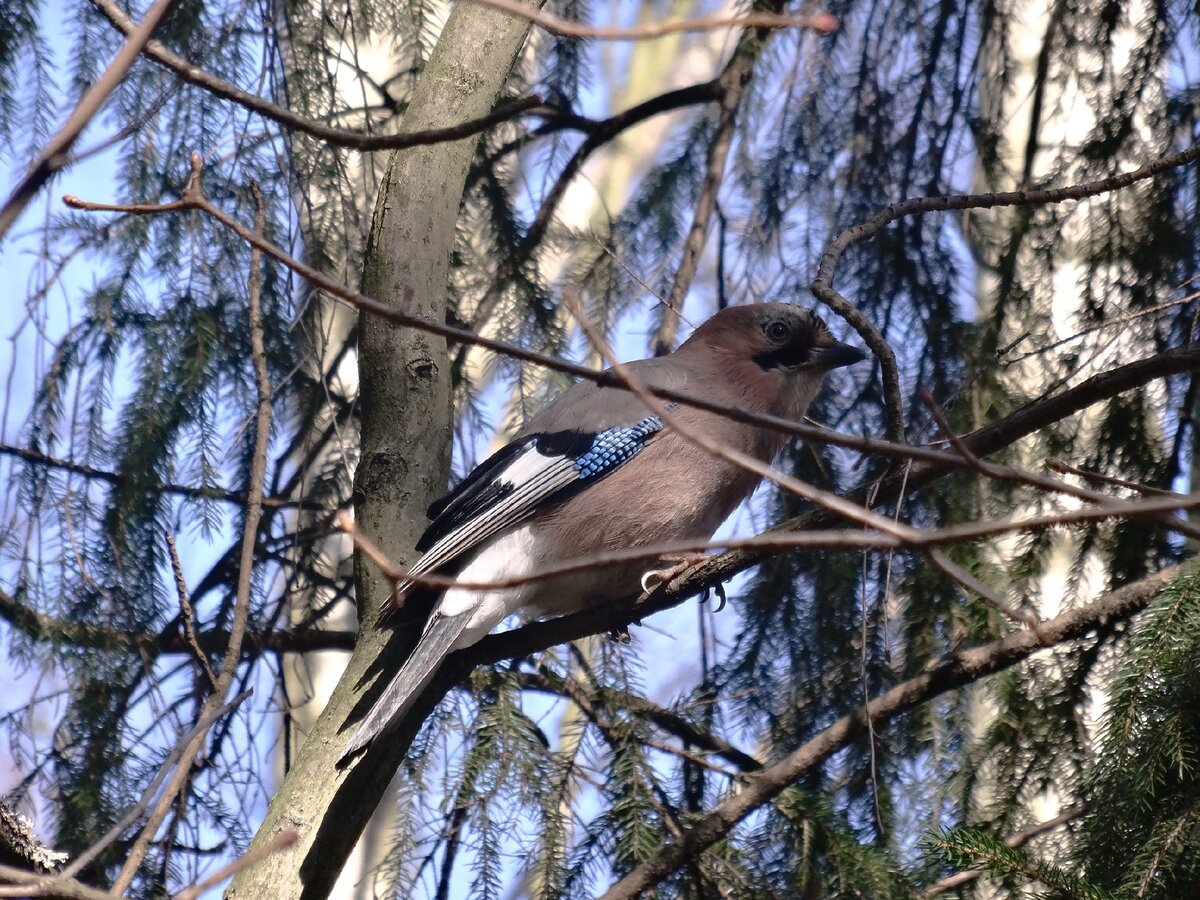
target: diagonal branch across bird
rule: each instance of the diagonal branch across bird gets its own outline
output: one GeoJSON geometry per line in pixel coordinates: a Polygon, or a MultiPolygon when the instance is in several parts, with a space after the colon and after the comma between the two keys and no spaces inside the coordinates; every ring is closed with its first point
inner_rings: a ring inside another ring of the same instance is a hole
{"type": "MultiPolygon", "coordinates": [[[[512,441],[479,465],[446,497],[430,506],[431,523],[417,547],[423,554],[410,573],[453,575],[467,585],[513,580],[585,554],[709,536],[757,486],[759,475],[705,450],[668,427],[635,394],[617,387],[580,381],[538,412],[512,441]]],[[[671,355],[628,363],[622,368],[646,386],[694,391],[725,405],[797,420],[802,418],[829,370],[864,360],[862,351],[836,341],[823,321],[809,310],[780,302],[729,307],[708,319],[671,355]]],[[[385,605],[381,621],[425,592],[431,609],[420,640],[357,729],[343,760],[398,724],[449,653],[475,643],[512,614],[534,617],[567,614],[635,595],[647,575],[664,566],[640,562],[493,589],[450,587],[444,591],[402,580],[385,605]]],[[[787,441],[780,433],[731,420],[714,412],[669,404],[679,425],[768,464],[787,441]]]]}

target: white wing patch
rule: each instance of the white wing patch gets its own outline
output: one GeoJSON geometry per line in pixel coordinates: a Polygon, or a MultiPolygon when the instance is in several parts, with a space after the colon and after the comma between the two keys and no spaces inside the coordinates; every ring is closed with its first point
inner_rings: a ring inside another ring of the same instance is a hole
{"type": "MultiPolygon", "coordinates": [[[[472,645],[524,605],[524,597],[530,584],[487,590],[452,587],[445,592],[437,608],[438,615],[453,616],[469,613],[470,617],[463,631],[454,644],[453,650],[472,645]]],[[[462,582],[479,584],[525,577],[537,571],[541,559],[536,551],[536,536],[528,523],[514,529],[477,551],[456,578],[462,582]]]]}
{"type": "MultiPolygon", "coordinates": [[[[433,571],[502,530],[522,521],[543,504],[546,498],[579,479],[579,473],[574,460],[569,457],[547,456],[539,452],[534,444],[530,442],[495,481],[511,486],[513,490],[490,507],[457,527],[434,543],[412,568],[412,573],[418,575],[433,571]]],[[[403,583],[397,589],[402,593],[411,583],[403,583]]]]}

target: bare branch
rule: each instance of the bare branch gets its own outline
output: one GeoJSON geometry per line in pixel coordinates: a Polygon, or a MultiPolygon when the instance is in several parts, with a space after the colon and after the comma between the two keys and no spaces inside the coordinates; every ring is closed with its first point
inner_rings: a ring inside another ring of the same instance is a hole
{"type": "MultiPolygon", "coordinates": [[[[223,705],[223,697],[232,684],[239,665],[250,612],[252,579],[256,541],[263,508],[262,501],[269,451],[271,416],[271,387],[268,376],[260,302],[262,255],[256,247],[251,254],[247,290],[248,306],[247,315],[257,396],[254,439],[235,602],[228,643],[218,674],[216,688],[203,705],[202,717],[223,705]]],[[[158,829],[190,776],[192,763],[203,746],[205,736],[202,731],[192,739],[183,753],[173,776],[150,815],[109,892],[118,896],[129,887],[142,861],[148,853],[158,829]]],[[[255,235],[261,236],[265,223],[265,207],[257,185],[251,185],[256,207],[255,235]]],[[[195,155],[188,190],[200,192],[200,159],[195,155]]]]}
{"type": "Polygon", "coordinates": [[[537,8],[525,6],[513,0],[470,0],[479,5],[492,8],[529,21],[549,32],[564,37],[601,40],[645,40],[672,34],[736,28],[770,29],[795,28],[812,30],[822,35],[828,35],[838,28],[838,19],[825,11],[805,18],[767,13],[755,13],[733,17],[717,16],[653,23],[628,28],[591,26],[565,19],[537,8]]]}
{"type": "Polygon", "coordinates": [[[257,848],[253,848],[216,872],[199,882],[175,894],[175,900],[194,900],[204,892],[241,871],[258,863],[282,849],[295,843],[299,836],[295,830],[286,830],[279,833],[268,843],[257,848]]]}
{"type": "MultiPolygon", "coordinates": [[[[292,110],[240,89],[180,57],[160,42],[148,41],[142,52],[148,57],[173,72],[186,82],[199,86],[214,95],[233,102],[289,129],[301,132],[333,145],[362,152],[397,149],[451,141],[472,136],[541,106],[544,102],[537,95],[514,101],[484,116],[453,126],[416,132],[395,134],[369,134],[341,129],[301,116],[292,110]]],[[[128,35],[135,29],[132,20],[111,0],[90,0],[119,32],[128,35]]]]}
{"type": "Polygon", "coordinates": [[[1027,627],[1036,632],[1039,626],[1039,620],[1029,612],[1015,609],[991,587],[957,565],[942,550],[934,548],[925,553],[926,559],[939,571],[958,586],[979,596],[990,606],[999,612],[1011,622],[1027,627]]]}
{"type": "Polygon", "coordinates": [[[590,690],[577,680],[557,674],[544,666],[539,666],[537,673],[519,673],[518,679],[522,688],[540,691],[568,698],[590,716],[587,708],[597,703],[605,704],[613,700],[619,708],[628,710],[647,719],[665,732],[685,742],[722,758],[744,773],[757,771],[764,767],[762,762],[714,733],[700,728],[677,714],[633,693],[594,686],[590,690]]]}
{"type": "MultiPolygon", "coordinates": [[[[246,228],[206,199],[189,181],[182,200],[163,204],[118,205],[87,202],[72,196],[63,197],[65,204],[77,209],[148,215],[187,209],[199,210],[331,296],[361,311],[401,326],[412,327],[462,343],[479,346],[515,358],[601,384],[628,389],[613,372],[603,372],[417,315],[346,288],[246,228]]],[[[1056,396],[1038,399],[1015,413],[964,438],[976,453],[984,456],[1011,443],[1015,432],[1024,435],[1081,409],[1154,378],[1190,371],[1200,364],[1200,346],[1194,345],[1166,352],[1110,370],[1056,396]]],[[[809,440],[868,453],[921,461],[941,472],[964,465],[956,455],[899,442],[836,432],[824,427],[795,422],[779,417],[730,407],[691,393],[663,388],[647,388],[654,396],[724,415],[734,421],[757,425],[809,440]]],[[[198,169],[200,161],[196,154],[192,165],[198,169]]]]}
{"type": "Polygon", "coordinates": [[[63,126],[50,140],[33,163],[28,173],[18,182],[0,212],[0,238],[3,238],[34,196],[56,171],[66,165],[66,155],[84,129],[103,105],[110,94],[117,88],[161,21],[173,6],[175,0],[157,0],[148,10],[140,23],[128,32],[127,38],[108,67],[85,92],[63,126]]]}
{"type": "Polygon", "coordinates": [[[890,205],[863,222],[841,232],[829,245],[822,256],[811,289],[814,295],[852,325],[880,360],[887,411],[887,432],[890,440],[901,441],[904,435],[903,409],[896,358],[881,333],[849,300],[833,288],[833,279],[840,259],[852,244],[877,235],[888,225],[899,218],[931,212],[1016,206],[1050,205],[1072,200],[1078,200],[1121,189],[1200,159],[1200,144],[1161,158],[1133,170],[1095,181],[1060,188],[914,198],[890,205]]]}
{"type": "MultiPolygon", "coordinates": [[[[1174,492],[1164,490],[1140,483],[1097,472],[1082,469],[1068,464],[1060,460],[1049,460],[1046,465],[1052,470],[1064,474],[1070,474],[1099,483],[1125,488],[1149,496],[1169,496],[1178,495],[1174,492]]],[[[1193,532],[1189,530],[1181,532],[1194,537],[1200,537],[1200,530],[1193,532]]],[[[1189,523],[1172,522],[1172,527],[1177,527],[1181,529],[1189,523]]]]}
{"type": "MultiPolygon", "coordinates": [[[[520,259],[528,256],[542,241],[553,217],[571,182],[592,154],[625,131],[655,116],[687,106],[712,102],[720,99],[723,89],[718,78],[664,93],[636,105],[599,122],[589,124],[585,130],[588,136],[566,163],[545,197],[521,244],[520,259]]],[[[477,329],[483,324],[478,313],[471,323],[477,329]]]]}
{"type": "MultiPolygon", "coordinates": [[[[970,467],[986,477],[997,480],[1023,484],[1038,489],[1099,503],[1107,503],[1117,499],[1111,495],[1081,487],[1067,482],[1042,476],[1010,466],[983,461],[971,451],[965,440],[954,432],[944,412],[927,390],[922,389],[920,393],[938,424],[954,448],[970,467]]],[[[1149,496],[1168,497],[1180,497],[1178,493],[1160,490],[1114,477],[1085,472],[1058,461],[1049,461],[1047,466],[1055,471],[1087,477],[1099,482],[1132,489],[1149,496]]],[[[1200,528],[1169,513],[1156,516],[1157,521],[1170,530],[1192,537],[1200,538],[1200,528]]]]}
{"type": "Polygon", "coordinates": [[[28,898],[33,897],[60,898],[60,900],[110,900],[109,895],[74,879],[51,875],[36,875],[19,868],[0,865],[0,881],[9,883],[0,887],[0,897],[28,898]]]}
{"type": "Polygon", "coordinates": [[[231,711],[251,695],[253,691],[247,691],[233,698],[229,703],[218,705],[201,716],[193,727],[179,736],[174,746],[161,765],[158,772],[144,790],[139,800],[102,837],[74,859],[62,872],[60,877],[67,880],[74,877],[127,829],[137,822],[148,807],[159,787],[175,765],[182,757],[188,746],[222,716],[231,711]]]}
{"type": "MultiPolygon", "coordinates": [[[[847,714],[776,763],[745,779],[741,789],[720,802],[713,810],[685,830],[683,835],[661,848],[602,895],[602,900],[633,900],[660,883],[684,863],[699,856],[724,837],[734,825],[866,732],[869,720],[879,725],[940,695],[1016,665],[1043,648],[1032,631],[1020,631],[991,643],[948,654],[929,670],[874,698],[866,707],[847,714]]],[[[1177,564],[1042,623],[1043,637],[1054,646],[1084,637],[1098,627],[1130,616],[1146,607],[1159,591],[1188,568],[1177,564]]]]}
{"type": "Polygon", "coordinates": [[[174,539],[169,530],[164,533],[175,581],[180,610],[180,618],[185,642],[205,675],[212,690],[219,690],[219,684],[206,655],[199,645],[194,626],[194,616],[189,594],[174,539]]]}
{"type": "Polygon", "coordinates": [[[696,274],[718,198],[731,145],[741,99],[758,53],[739,46],[739,50],[718,79],[721,92],[716,130],[711,141],[703,179],[697,199],[693,219],[683,246],[683,254],[669,293],[664,302],[666,306],[661,323],[654,336],[653,351],[656,356],[672,352],[677,337],[683,304],[696,274]]]}

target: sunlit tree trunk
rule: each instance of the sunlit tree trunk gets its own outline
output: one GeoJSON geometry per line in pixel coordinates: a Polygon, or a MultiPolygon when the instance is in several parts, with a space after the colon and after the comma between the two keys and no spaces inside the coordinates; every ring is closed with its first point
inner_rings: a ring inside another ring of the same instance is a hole
{"type": "MultiPolygon", "coordinates": [[[[366,132],[395,132],[398,126],[396,97],[408,91],[400,73],[413,66],[413,54],[396,53],[397,36],[374,31],[332,30],[322,5],[283,5],[278,28],[286,80],[293,103],[308,116],[322,121],[334,110],[362,108],[360,113],[338,117],[341,125],[366,132]]],[[[326,504],[349,499],[359,455],[359,419],[353,407],[358,395],[357,313],[320,292],[312,291],[297,327],[307,351],[299,377],[306,391],[308,420],[291,456],[296,469],[295,496],[326,504]]],[[[345,285],[357,287],[371,214],[386,161],[386,154],[360,154],[291,132],[288,145],[296,175],[293,194],[306,261],[345,285]]],[[[352,550],[347,539],[337,536],[315,541],[303,550],[302,569],[289,586],[288,614],[292,628],[316,621],[328,629],[351,630],[356,626],[355,608],[349,597],[339,597],[333,582],[347,583],[352,550]]],[[[282,663],[283,686],[279,776],[312,730],[350,659],[348,652],[324,651],[284,656],[282,663]]],[[[330,896],[339,900],[387,896],[395,877],[383,866],[395,829],[397,803],[394,784],[382,801],[344,867],[330,896]]],[[[300,530],[320,524],[325,514],[302,512],[297,515],[300,530]]]]}
{"type": "MultiPolygon", "coordinates": [[[[1054,207],[974,211],[966,224],[979,263],[978,304],[983,342],[978,365],[987,371],[971,391],[976,423],[993,415],[994,404],[1016,405],[1063,389],[1106,369],[1154,352],[1154,315],[1137,316],[1167,298],[1149,294],[1139,260],[1152,251],[1156,196],[1147,182],[1129,191],[1054,207]],[[1119,326],[1088,330],[1120,318],[1119,326]]],[[[1000,0],[987,16],[980,81],[980,158],[975,189],[980,192],[1075,184],[1133,167],[1163,154],[1169,141],[1158,130],[1165,104],[1160,33],[1152,6],[1139,1],[1122,4],[1110,32],[1105,20],[1112,7],[1066,4],[1052,0],[1000,0]]],[[[1000,697],[995,686],[975,690],[974,734],[986,761],[970,795],[976,819],[1014,825],[1014,820],[1045,821],[1074,800],[1071,785],[1104,703],[1105,661],[1088,672],[1074,699],[1075,737],[1069,746],[1045,751],[1013,782],[1020,728],[998,763],[987,738],[999,716],[1040,716],[1045,711],[1020,707],[1023,699],[1062,689],[1069,676],[1063,656],[1045,655],[1024,669],[1027,681],[1000,697]]],[[[1098,541],[1086,542],[1080,530],[998,540],[985,551],[984,564],[1013,600],[1043,619],[1095,598],[1109,582],[1130,575],[1130,560],[1112,561],[1125,536],[1104,529],[1098,541]]],[[[1094,407],[1016,448],[1014,462],[1040,473],[1052,458],[1142,481],[1159,471],[1164,449],[1160,439],[1164,396],[1157,388],[1094,407]]],[[[991,503],[993,513],[1032,512],[1078,505],[1065,498],[1021,492],[991,503]]],[[[1045,849],[1064,848],[1060,831],[1045,849]]]]}
{"type": "MultiPolygon", "coordinates": [[[[361,529],[378,544],[400,554],[415,545],[423,527],[423,510],[445,487],[449,463],[450,383],[445,341],[377,319],[364,320],[360,334],[361,460],[354,477],[355,516],[361,529]]],[[[374,666],[389,664],[389,635],[373,628],[360,636],[344,673],[272,801],[252,846],[262,846],[282,829],[295,829],[298,842],[235,877],[227,897],[327,897],[408,745],[397,738],[373,748],[354,767],[337,767],[348,737],[343,728],[374,666]]],[[[363,266],[362,290],[384,301],[440,321],[446,315],[449,268],[461,198],[477,137],[390,153],[374,208],[363,266]]],[[[527,34],[530,23],[467,3],[454,9],[416,86],[402,124],[408,132],[443,127],[483,115],[495,102],[527,34]]],[[[357,559],[355,585],[360,620],[373,622],[392,585],[368,560],[357,559]]]]}

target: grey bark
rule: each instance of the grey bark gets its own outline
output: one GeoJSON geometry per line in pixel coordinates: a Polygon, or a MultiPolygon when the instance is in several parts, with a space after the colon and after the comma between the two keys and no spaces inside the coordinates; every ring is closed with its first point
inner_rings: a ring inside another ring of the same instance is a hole
{"type": "MultiPolygon", "coordinates": [[[[416,729],[458,673],[446,673],[411,711],[407,726],[387,741],[378,742],[344,771],[334,765],[354,730],[346,723],[369,706],[375,674],[392,670],[404,652],[404,633],[378,632],[371,626],[390,585],[368,562],[356,561],[356,592],[363,628],[346,672],[271,803],[251,846],[261,846],[285,828],[299,832],[297,843],[238,875],[225,894],[230,898],[318,898],[326,896],[404,754],[416,729]]],[[[405,561],[425,524],[425,507],[446,489],[451,443],[451,396],[445,341],[366,317],[360,331],[362,454],[355,480],[355,510],[359,527],[397,561],[405,561]]],[[[364,267],[363,290],[370,295],[439,320],[445,317],[449,265],[461,195],[477,138],[396,152],[391,157],[376,206],[364,267]]],[[[455,7],[412,97],[402,130],[412,131],[456,123],[485,113],[492,107],[528,31],[528,22],[470,4],[455,7]]]]}
{"type": "MultiPolygon", "coordinates": [[[[294,489],[295,498],[327,497],[350,498],[360,445],[357,416],[347,411],[358,406],[357,312],[323,292],[314,290],[306,300],[296,336],[302,347],[302,366],[295,380],[308,420],[288,462],[301,472],[294,489]]],[[[306,262],[340,283],[358,285],[372,212],[387,161],[385,154],[366,154],[333,147],[309,134],[287,134],[293,182],[293,196],[306,262]]],[[[371,41],[392,41],[392,31],[362,34],[337,29],[329,17],[314,14],[309,4],[281,4],[276,19],[276,36],[289,90],[289,107],[313,120],[329,121],[336,114],[347,127],[396,132],[401,120],[346,115],[344,111],[375,98],[365,75],[355,80],[336,76],[344,58],[368,58],[371,41]]],[[[316,573],[324,579],[294,575],[289,591],[289,617],[292,628],[315,622],[320,629],[348,632],[355,629],[356,611],[350,599],[340,600],[333,584],[341,581],[352,560],[351,543],[338,533],[300,544],[294,550],[298,571],[316,573]]],[[[312,731],[350,656],[345,652],[324,650],[282,656],[280,709],[279,773],[312,731]]],[[[391,893],[394,871],[380,867],[395,832],[397,804],[393,793],[381,801],[329,897],[339,900],[364,900],[391,893]]],[[[397,72],[395,59],[372,59],[369,82],[382,85],[397,72]]],[[[302,531],[324,521],[324,512],[296,510],[296,529],[302,531]]],[[[410,67],[416,61],[404,58],[398,67],[410,67]]]]}

